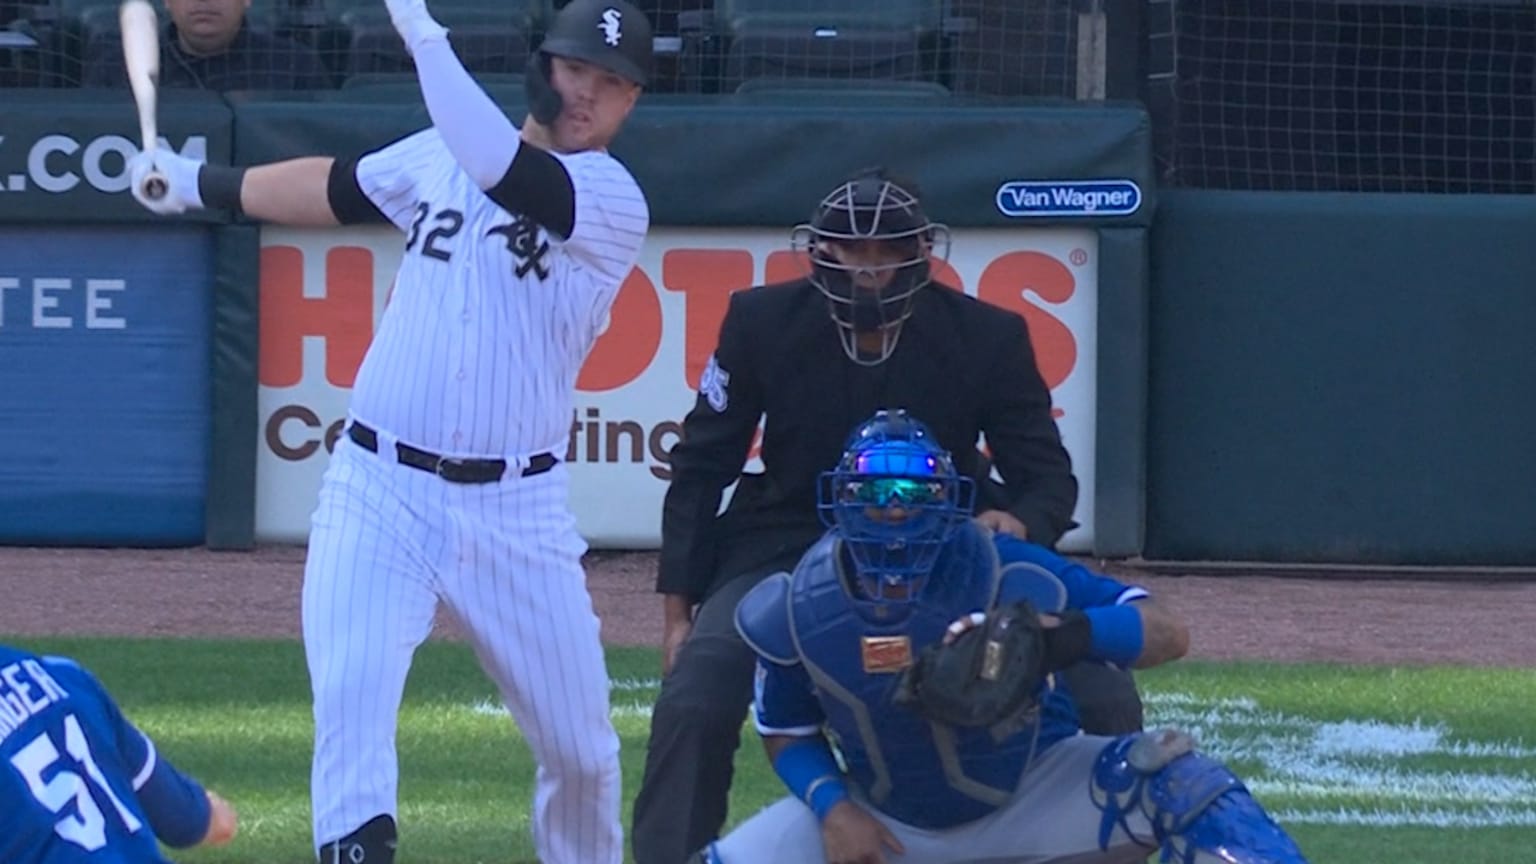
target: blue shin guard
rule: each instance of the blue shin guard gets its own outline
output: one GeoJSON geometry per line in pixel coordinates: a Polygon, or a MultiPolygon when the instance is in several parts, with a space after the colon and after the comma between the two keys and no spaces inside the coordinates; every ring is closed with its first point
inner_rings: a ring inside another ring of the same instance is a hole
{"type": "Polygon", "coordinates": [[[1090,794],[1102,815],[1099,836],[1100,848],[1107,848],[1116,826],[1142,842],[1152,842],[1161,847],[1160,861],[1187,864],[1226,862],[1233,864],[1306,864],[1306,859],[1287,833],[1267,814],[1239,780],[1224,764],[1195,752],[1191,737],[1175,730],[1162,731],[1123,737],[1106,747],[1095,765],[1090,794]],[[1126,818],[1139,810],[1150,822],[1153,836],[1149,839],[1132,827],[1126,818]]]}

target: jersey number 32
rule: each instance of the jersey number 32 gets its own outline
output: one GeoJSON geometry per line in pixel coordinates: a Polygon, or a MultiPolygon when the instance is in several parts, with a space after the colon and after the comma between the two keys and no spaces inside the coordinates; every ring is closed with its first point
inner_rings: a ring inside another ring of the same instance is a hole
{"type": "Polygon", "coordinates": [[[63,757],[47,732],[40,734],[12,757],[11,762],[24,778],[34,797],[53,814],[59,814],[73,800],[77,814],[61,816],[55,824],[55,831],[62,838],[87,850],[101,849],[106,843],[104,816],[91,792],[90,784],[104,792],[129,833],[137,832],[142,824],[116,795],[97,765],[76,717],[71,714],[64,719],[64,748],[77,769],[83,770],[85,778],[75,770],[60,770],[44,783],[43,774],[63,757]]]}

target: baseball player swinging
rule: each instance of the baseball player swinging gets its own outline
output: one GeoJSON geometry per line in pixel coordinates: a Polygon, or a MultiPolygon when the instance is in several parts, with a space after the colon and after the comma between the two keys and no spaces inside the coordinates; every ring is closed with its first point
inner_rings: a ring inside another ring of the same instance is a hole
{"type": "Polygon", "coordinates": [[[756,722],[775,770],[791,793],[694,857],[695,864],[776,864],[782,862],[945,864],[1131,864],[1161,849],[1161,860],[1189,864],[1306,864],[1301,852],[1226,766],[1195,751],[1188,736],[1170,729],[1110,738],[1081,734],[1070,694],[1056,685],[1053,674],[1084,659],[1145,668],[1174,660],[1187,650],[1187,629],[1143,589],[1102,576],[1036,545],[986,531],[970,516],[973,490],[925,426],[899,412],[880,412],[855,433],[838,467],[825,475],[819,501],[831,529],[795,567],[758,585],[737,605],[737,627],[757,653],[756,722]]]}
{"type": "Polygon", "coordinates": [[[648,80],[653,36],[646,16],[625,0],[574,0],[559,13],[527,70],[530,117],[517,129],[466,72],[422,0],[387,0],[392,20],[411,53],[433,126],[357,159],[305,158],[246,168],[203,165],[164,151],[131,160],[134,194],[147,209],[168,215],[199,207],[226,208],[258,220],[313,226],[388,221],[403,232],[405,252],[389,305],[356,378],[345,435],[332,455],[312,521],[303,595],[303,630],[314,700],[315,749],[311,780],[314,839],[322,861],[375,864],[393,861],[397,805],[396,718],[412,653],[428,635],[439,598],[456,613],[539,762],[532,823],[536,854],[547,864],[597,864],[622,861],[618,740],[610,722],[606,666],[580,560],[586,548],[567,505],[567,473],[557,456],[567,441],[576,377],[649,230],[647,202],[627,169],[606,152],[648,80]],[[153,167],[168,175],[170,190],[162,200],[142,197],[139,183],[153,167]]]}

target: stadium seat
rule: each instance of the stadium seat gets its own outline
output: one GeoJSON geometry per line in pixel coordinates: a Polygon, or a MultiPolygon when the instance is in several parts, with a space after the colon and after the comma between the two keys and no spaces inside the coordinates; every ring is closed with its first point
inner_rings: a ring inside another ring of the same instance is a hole
{"type": "Polygon", "coordinates": [[[1009,97],[1073,98],[1076,86],[1076,7],[1058,0],[950,0],[949,17],[946,21],[947,54],[950,59],[950,85],[956,93],[1009,97]]]}
{"type": "Polygon", "coordinates": [[[759,78],[933,80],[937,78],[942,9],[940,0],[819,0],[716,0],[712,14],[681,17],[685,74],[696,77],[698,89],[732,92],[748,79],[759,78]],[[707,80],[718,76],[718,83],[707,80]]]}
{"type": "MultiPolygon", "coordinates": [[[[552,14],[551,0],[431,0],[430,8],[434,16],[441,18],[443,12],[463,10],[502,13],[527,22],[531,30],[540,30],[552,14]]],[[[287,0],[288,9],[287,16],[297,24],[315,25],[339,22],[344,15],[355,10],[375,10],[384,8],[380,0],[287,0]]],[[[87,0],[73,0],[73,2],[87,2],[87,0]]]]}
{"type": "Polygon", "coordinates": [[[860,26],[879,29],[909,29],[931,31],[938,29],[942,15],[942,4],[937,0],[715,0],[715,15],[731,30],[768,20],[777,25],[791,21],[838,26],[860,26]]]}
{"type": "MultiPolygon", "coordinates": [[[[385,24],[389,23],[383,4],[375,0],[288,0],[289,6],[284,18],[284,31],[291,37],[314,47],[337,80],[343,80],[358,71],[396,71],[412,69],[401,45],[397,52],[383,34],[379,34],[379,48],[383,53],[372,60],[365,59],[363,65],[378,64],[375,68],[360,70],[354,66],[353,50],[354,32],[346,21],[351,20],[367,25],[364,30],[374,30],[373,21],[381,15],[385,24]]],[[[461,26],[473,29],[481,25],[472,20],[475,16],[497,16],[510,23],[528,41],[535,39],[551,13],[551,0],[433,0],[431,7],[435,17],[452,27],[448,19],[461,20],[467,15],[471,20],[461,26]]],[[[461,43],[458,28],[451,39],[457,48],[461,43]]],[[[362,47],[372,50],[370,37],[362,47]]],[[[396,34],[394,44],[401,42],[396,34]]]]}
{"type": "Polygon", "coordinates": [[[82,73],[85,42],[81,20],[83,14],[94,8],[107,9],[116,16],[118,0],[45,0],[25,8],[23,15],[32,35],[40,44],[43,64],[42,73],[42,86],[73,86],[80,83],[82,73]]]}
{"type": "MultiPolygon", "coordinates": [[[[450,30],[449,39],[465,68],[474,73],[518,73],[524,68],[531,46],[532,35],[526,18],[519,20],[505,11],[457,7],[434,11],[434,16],[450,30]]],[[[370,73],[408,72],[415,68],[385,9],[380,6],[375,8],[357,8],[343,14],[341,21],[347,32],[347,62],[344,70],[347,77],[370,73]]]]}
{"type": "Polygon", "coordinates": [[[952,94],[949,88],[936,82],[923,81],[869,79],[780,78],[749,78],[736,87],[735,94],[740,97],[769,100],[783,98],[799,100],[829,97],[835,100],[841,97],[849,97],[862,101],[870,99],[888,100],[892,99],[920,101],[949,98],[952,94]]]}
{"type": "MultiPolygon", "coordinates": [[[[366,90],[376,92],[392,91],[419,95],[420,85],[415,72],[366,72],[349,76],[341,84],[341,90],[356,92],[366,90]]],[[[475,81],[488,91],[513,90],[522,93],[524,75],[515,73],[482,73],[474,74],[475,81]]]]}
{"type": "Polygon", "coordinates": [[[40,43],[22,28],[0,29],[0,88],[33,88],[43,85],[43,58],[40,43]]]}

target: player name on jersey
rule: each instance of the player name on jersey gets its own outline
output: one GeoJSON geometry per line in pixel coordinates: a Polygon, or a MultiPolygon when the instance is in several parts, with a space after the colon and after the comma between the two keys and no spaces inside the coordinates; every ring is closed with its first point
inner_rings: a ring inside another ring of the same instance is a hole
{"type": "Polygon", "coordinates": [[[4,741],[7,737],[29,719],[54,703],[68,698],[69,694],[35,660],[24,660],[0,668],[0,742],[4,741]]]}

